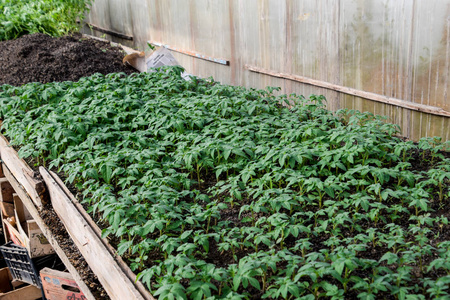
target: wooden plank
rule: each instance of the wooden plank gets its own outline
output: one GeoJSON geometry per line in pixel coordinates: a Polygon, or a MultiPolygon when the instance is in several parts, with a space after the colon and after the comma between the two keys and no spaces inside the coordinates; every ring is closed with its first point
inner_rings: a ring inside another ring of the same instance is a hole
{"type": "Polygon", "coordinates": [[[0,156],[3,163],[7,166],[9,170],[17,180],[24,188],[27,193],[38,208],[41,209],[43,204],[45,201],[44,194],[45,196],[45,187],[43,181],[35,178],[33,170],[21,159],[19,157],[17,153],[9,144],[9,143],[2,134],[0,137],[0,156]]]}
{"type": "Polygon", "coordinates": [[[110,35],[116,37],[126,40],[130,40],[131,41],[133,40],[133,36],[131,36],[121,33],[111,30],[92,24],[86,22],[85,24],[90,28],[97,31],[110,35]]]}
{"type": "Polygon", "coordinates": [[[88,264],[96,275],[106,291],[112,299],[145,299],[133,284],[129,278],[125,275],[101,241],[97,236],[94,231],[73,205],[70,199],[51,175],[44,167],[39,167],[40,173],[46,183],[50,196],[53,208],[63,223],[66,229],[88,264]]]}
{"type": "Polygon", "coordinates": [[[43,268],[40,272],[40,276],[45,294],[46,298],[49,300],[57,300],[61,299],[74,300],[78,299],[81,300],[83,299],[83,295],[70,273],[64,272],[59,271],[48,268],[43,268]]]}
{"type": "Polygon", "coordinates": [[[13,187],[15,191],[28,211],[41,229],[43,233],[58,255],[68,270],[72,275],[76,281],[82,291],[88,300],[95,300],[95,298],[88,287],[84,282],[75,267],[71,263],[69,259],[63,250],[62,250],[57,241],[49,229],[40,216],[38,211],[29,195],[19,183],[9,170],[5,164],[2,164],[3,169],[5,176],[9,181],[13,187]]]}
{"type": "Polygon", "coordinates": [[[183,49],[161,43],[154,41],[149,41],[147,42],[151,44],[159,47],[163,47],[176,52],[190,56],[196,58],[201,59],[215,63],[221,64],[226,66],[230,65],[230,61],[226,59],[222,58],[217,58],[199,53],[195,51],[183,49]]]}
{"type": "Polygon", "coordinates": [[[3,219],[3,222],[6,226],[10,236],[11,240],[16,244],[21,246],[26,247],[26,242],[23,238],[19,231],[13,226],[17,225],[15,223],[15,221],[11,221],[10,219],[3,219]]]}
{"type": "Polygon", "coordinates": [[[4,293],[8,292],[12,290],[12,283],[11,285],[12,276],[8,267],[7,267],[0,269],[0,293],[4,293]]]}
{"type": "Polygon", "coordinates": [[[13,289],[17,289],[24,286],[28,285],[28,284],[24,282],[17,279],[13,279],[11,280],[11,284],[13,288],[13,289]]]}
{"type": "Polygon", "coordinates": [[[2,202],[13,203],[13,193],[14,191],[10,184],[6,178],[0,178],[0,201],[2,202]]]}
{"type": "Polygon", "coordinates": [[[5,294],[0,294],[0,300],[30,300],[41,299],[42,297],[42,290],[32,285],[28,285],[28,286],[9,292],[5,294]]]}
{"type": "Polygon", "coordinates": [[[28,212],[27,208],[23,205],[22,201],[19,196],[15,193],[13,194],[14,202],[14,208],[19,218],[22,222],[28,220],[32,220],[33,218],[29,212],[28,212]]]}
{"type": "Polygon", "coordinates": [[[14,216],[14,204],[5,202],[0,202],[0,204],[2,212],[2,216],[6,218],[14,216]]]}
{"type": "Polygon", "coordinates": [[[42,231],[34,220],[27,220],[26,223],[28,235],[28,243],[27,247],[31,258],[44,256],[55,252],[53,248],[49,243],[42,231]]]}
{"type": "Polygon", "coordinates": [[[145,287],[142,282],[136,280],[136,276],[126,263],[122,259],[118,254],[117,256],[117,251],[111,246],[106,238],[101,238],[101,230],[86,211],[79,201],[78,201],[55,172],[49,171],[52,177],[55,181],[66,194],[70,199],[78,211],[90,226],[93,230],[97,236],[103,243],[109,252],[115,259],[117,263],[118,263],[122,270],[135,285],[142,295],[146,300],[154,300],[153,296],[149,292],[145,287]]]}
{"type": "Polygon", "coordinates": [[[273,71],[246,64],[245,68],[250,71],[276,77],[283,78],[295,81],[328,89],[370,100],[388,104],[413,110],[426,113],[443,116],[450,117],[450,112],[446,111],[442,108],[426,105],[419,104],[377,94],[363,91],[327,82],[301,76],[273,71]]]}
{"type": "Polygon", "coordinates": [[[4,236],[4,240],[5,244],[10,241],[11,241],[11,239],[5,223],[4,224],[3,219],[5,219],[8,217],[4,216],[3,210],[0,210],[0,216],[1,214],[0,222],[2,223],[2,227],[4,236]]]}

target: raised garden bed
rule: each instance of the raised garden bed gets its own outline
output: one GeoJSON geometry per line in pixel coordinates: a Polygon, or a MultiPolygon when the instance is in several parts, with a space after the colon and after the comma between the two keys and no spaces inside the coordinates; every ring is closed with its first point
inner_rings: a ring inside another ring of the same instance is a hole
{"type": "Polygon", "coordinates": [[[3,121],[2,132],[20,149],[18,153],[35,163],[65,174],[67,183],[79,191],[78,196],[99,222],[108,222],[102,234],[116,241],[118,251],[153,293],[160,298],[201,298],[213,295],[225,298],[349,298],[403,298],[407,295],[416,299],[447,295],[450,278],[448,222],[450,155],[442,151],[447,145],[436,139],[423,139],[417,144],[396,137],[397,128],[369,114],[341,111],[334,115],[322,107],[323,97],[274,97],[270,91],[247,90],[198,79],[182,80],[178,67],[150,74],[93,76],[74,83],[35,84],[21,87],[0,86],[0,108],[3,121]],[[289,108],[279,104],[285,100],[294,106],[289,108]]]}

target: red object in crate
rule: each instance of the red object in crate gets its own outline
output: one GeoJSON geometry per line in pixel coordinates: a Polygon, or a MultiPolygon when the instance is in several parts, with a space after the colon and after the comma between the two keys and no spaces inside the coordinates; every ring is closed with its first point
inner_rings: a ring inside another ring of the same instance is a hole
{"type": "Polygon", "coordinates": [[[45,268],[40,271],[40,275],[42,282],[42,286],[45,296],[47,300],[86,300],[86,298],[79,288],[77,284],[73,278],[70,273],[58,271],[49,268],[45,268]]]}

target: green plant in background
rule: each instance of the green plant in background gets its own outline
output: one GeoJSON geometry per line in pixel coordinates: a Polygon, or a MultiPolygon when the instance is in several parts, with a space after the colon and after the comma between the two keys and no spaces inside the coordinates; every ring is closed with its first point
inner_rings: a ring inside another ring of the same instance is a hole
{"type": "Polygon", "coordinates": [[[35,1],[27,0],[0,0],[0,41],[14,39],[26,34],[38,33],[42,33],[54,36],[61,36],[78,30],[79,26],[76,19],[83,20],[86,12],[87,12],[92,0],[39,0],[35,1]]]}

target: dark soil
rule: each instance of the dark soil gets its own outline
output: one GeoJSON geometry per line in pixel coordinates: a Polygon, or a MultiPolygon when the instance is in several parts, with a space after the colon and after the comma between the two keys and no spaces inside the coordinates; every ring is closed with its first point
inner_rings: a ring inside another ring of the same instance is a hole
{"type": "Polygon", "coordinates": [[[99,73],[106,74],[114,72],[123,72],[130,74],[137,71],[132,68],[123,65],[122,60],[125,55],[119,47],[112,46],[107,42],[86,38],[79,34],[57,38],[54,38],[44,34],[36,33],[38,34],[27,35],[17,39],[0,42],[0,84],[6,84],[18,86],[31,82],[37,82],[46,83],[54,81],[77,81],[82,77],[90,76],[95,73],[99,73]]]}
{"type": "Polygon", "coordinates": [[[82,255],[81,254],[71,238],[68,234],[64,226],[50,204],[46,205],[41,212],[41,217],[52,232],[53,235],[73,266],[74,266],[85,283],[89,288],[93,296],[97,299],[110,299],[103,287],[98,280],[97,276],[92,271],[82,255]]]}

